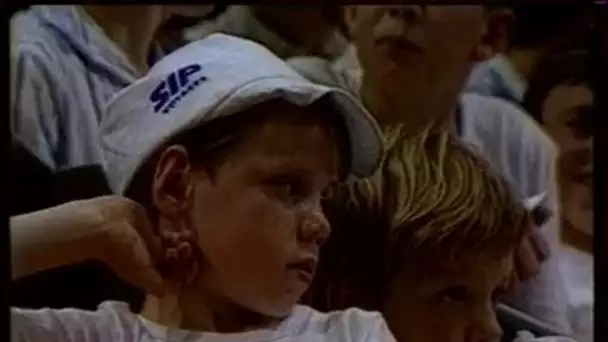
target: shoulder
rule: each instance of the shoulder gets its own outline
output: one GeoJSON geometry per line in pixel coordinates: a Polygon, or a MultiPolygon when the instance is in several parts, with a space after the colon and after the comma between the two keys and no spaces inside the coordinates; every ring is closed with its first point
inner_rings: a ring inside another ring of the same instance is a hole
{"type": "Polygon", "coordinates": [[[524,110],[509,102],[499,98],[475,94],[465,94],[461,96],[461,101],[463,112],[463,124],[488,141],[494,141],[512,146],[536,151],[539,153],[555,156],[556,152],[556,145],[548,135],[537,122],[532,119],[524,110]]]}
{"type": "Polygon", "coordinates": [[[65,74],[73,70],[73,58],[76,53],[65,32],[58,29],[55,23],[65,21],[67,25],[78,25],[74,20],[73,9],[68,6],[54,6],[59,8],[50,8],[51,6],[32,6],[32,8],[15,16],[10,22],[11,34],[11,58],[12,62],[25,61],[35,62],[36,72],[41,68],[52,70],[47,77],[61,78],[65,74]]]}
{"type": "Polygon", "coordinates": [[[42,17],[42,12],[44,9],[35,6],[30,9],[22,13],[15,15],[11,20],[10,25],[12,42],[14,51],[30,50],[34,48],[43,51],[59,44],[59,41],[56,33],[42,17]]]}
{"type": "Polygon", "coordinates": [[[558,154],[556,146],[552,140],[536,122],[525,112],[515,105],[498,98],[474,94],[466,94],[461,97],[462,113],[463,140],[478,149],[483,157],[509,182],[517,189],[518,195],[526,197],[535,195],[540,191],[545,191],[552,186],[552,176],[558,154]]]}
{"type": "Polygon", "coordinates": [[[356,75],[351,70],[346,68],[340,63],[330,61],[319,57],[308,56],[290,58],[286,60],[287,64],[302,76],[312,82],[344,90],[354,95],[358,92],[357,79],[356,75]]]}
{"type": "Polygon", "coordinates": [[[286,60],[286,63],[302,76],[310,81],[321,84],[332,86],[339,86],[340,82],[333,70],[331,62],[320,57],[306,56],[299,57],[293,57],[286,60]]]}
{"type": "Polygon", "coordinates": [[[469,92],[481,94],[492,94],[496,87],[492,72],[492,66],[490,61],[487,61],[476,64],[473,68],[468,78],[465,87],[465,91],[469,92]]]}
{"type": "Polygon", "coordinates": [[[11,46],[10,53],[12,66],[22,71],[34,74],[39,73],[43,73],[45,78],[51,78],[58,73],[50,70],[56,70],[60,67],[61,61],[56,53],[57,48],[60,44],[55,34],[47,27],[42,22],[37,16],[34,8],[24,13],[20,14],[11,20],[11,46]]]}
{"type": "Polygon", "coordinates": [[[308,307],[301,306],[297,309],[308,313],[308,319],[303,330],[309,333],[317,333],[336,341],[395,341],[391,333],[390,333],[382,316],[379,312],[366,311],[356,308],[351,308],[341,311],[334,311],[326,313],[320,312],[308,307]]]}
{"type": "Polygon", "coordinates": [[[132,341],[134,337],[129,328],[136,326],[135,316],[129,312],[128,305],[124,303],[114,302],[106,302],[101,304],[96,311],[88,311],[77,309],[38,309],[34,310],[14,308],[11,309],[11,324],[13,336],[22,341],[66,342],[77,341],[82,342],[109,341],[132,341]]]}

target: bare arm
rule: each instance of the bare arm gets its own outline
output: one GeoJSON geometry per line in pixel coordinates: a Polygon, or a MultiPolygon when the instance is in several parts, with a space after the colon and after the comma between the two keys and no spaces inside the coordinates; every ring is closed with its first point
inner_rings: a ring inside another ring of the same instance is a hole
{"type": "Polygon", "coordinates": [[[56,267],[92,259],[96,259],[105,263],[123,279],[154,294],[162,294],[165,290],[163,281],[153,265],[153,261],[161,260],[163,254],[158,240],[153,234],[143,209],[137,204],[127,199],[113,196],[108,196],[72,202],[51,208],[10,218],[11,232],[12,279],[17,278],[56,267]]]}
{"type": "Polygon", "coordinates": [[[11,234],[11,253],[12,279],[18,278],[49,269],[83,261],[87,259],[96,257],[95,240],[101,239],[101,231],[93,228],[99,224],[94,221],[101,221],[100,215],[95,216],[95,211],[87,213],[79,202],[72,202],[60,206],[10,218],[11,234]]]}

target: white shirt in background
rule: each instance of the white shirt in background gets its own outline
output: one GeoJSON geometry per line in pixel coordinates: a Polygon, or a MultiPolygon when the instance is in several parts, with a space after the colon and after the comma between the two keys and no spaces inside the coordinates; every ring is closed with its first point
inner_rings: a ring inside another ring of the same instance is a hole
{"type": "Polygon", "coordinates": [[[565,281],[568,293],[568,314],[572,329],[572,334],[580,342],[593,342],[593,320],[594,298],[593,255],[587,253],[576,249],[567,245],[562,245],[559,250],[560,264],[565,281]]]}
{"type": "Polygon", "coordinates": [[[568,319],[568,295],[559,262],[559,249],[560,213],[555,173],[557,150],[554,143],[536,122],[515,105],[498,98],[474,94],[461,95],[462,117],[462,125],[461,138],[481,154],[511,185],[513,189],[520,198],[526,198],[542,193],[547,193],[548,208],[553,214],[552,218],[540,228],[542,234],[548,242],[551,253],[549,257],[542,265],[538,275],[523,283],[508,297],[508,303],[526,313],[551,325],[561,332],[571,333],[570,323],[568,319]]]}

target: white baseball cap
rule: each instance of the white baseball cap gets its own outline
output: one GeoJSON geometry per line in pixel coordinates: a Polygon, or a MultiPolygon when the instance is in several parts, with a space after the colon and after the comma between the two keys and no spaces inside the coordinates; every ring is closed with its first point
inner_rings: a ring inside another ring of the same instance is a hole
{"type": "Polygon", "coordinates": [[[124,193],[137,170],[159,147],[178,134],[214,119],[237,113],[262,102],[279,98],[299,106],[309,106],[325,95],[329,97],[343,117],[348,131],[352,158],[349,173],[357,177],[366,177],[373,173],[381,160],[383,151],[381,133],[374,119],[353,96],[340,89],[314,84],[304,78],[264,47],[251,41],[221,34],[214,34],[202,40],[191,43],[160,60],[143,78],[118,93],[108,104],[100,129],[106,172],[111,187],[117,193],[124,193]]]}

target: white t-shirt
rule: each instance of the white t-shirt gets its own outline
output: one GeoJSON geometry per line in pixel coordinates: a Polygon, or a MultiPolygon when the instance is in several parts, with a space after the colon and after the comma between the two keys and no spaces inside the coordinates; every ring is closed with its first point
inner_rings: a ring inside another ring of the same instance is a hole
{"type": "Polygon", "coordinates": [[[35,310],[11,308],[11,342],[170,342],[320,342],[327,341],[390,342],[395,341],[380,314],[356,309],[327,313],[322,313],[305,306],[295,306],[291,315],[276,328],[271,330],[262,330],[231,334],[203,333],[169,328],[153,323],[130,311],[127,304],[119,302],[103,302],[96,311],[87,311],[76,309],[45,309],[35,310]]]}

